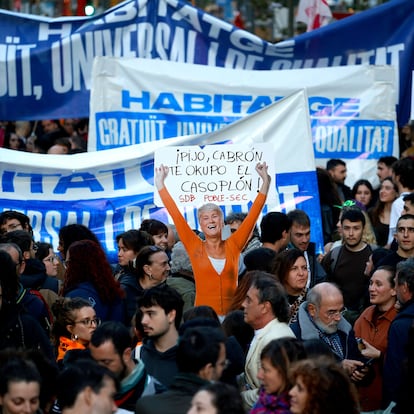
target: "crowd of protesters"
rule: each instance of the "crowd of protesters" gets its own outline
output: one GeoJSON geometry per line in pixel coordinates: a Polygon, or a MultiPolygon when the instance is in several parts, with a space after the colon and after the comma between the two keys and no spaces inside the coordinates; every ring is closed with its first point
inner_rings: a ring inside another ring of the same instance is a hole
{"type": "Polygon", "coordinates": [[[0,122],[0,147],[16,150],[35,153],[60,154],[74,154],[87,151],[88,128],[89,119],[85,118],[81,119],[45,120],[32,122],[28,121],[0,122]]]}
{"type": "MultiPolygon", "coordinates": [[[[118,263],[110,263],[96,235],[86,226],[74,223],[60,227],[58,248],[34,238],[29,217],[4,207],[0,213],[0,405],[2,413],[114,413],[160,414],[199,413],[252,414],[411,413],[409,390],[413,382],[414,316],[414,159],[407,155],[398,159],[387,155],[377,161],[378,189],[366,179],[357,180],[352,189],[345,184],[347,169],[345,161],[333,158],[317,170],[325,250],[318,254],[312,241],[310,218],[305,211],[269,212],[259,219],[271,182],[265,162],[255,165],[262,185],[247,215],[236,213],[224,217],[221,207],[208,203],[197,210],[199,229],[191,229],[166,188],[167,166],[155,166],[155,186],[174,223],[164,223],[154,219],[144,220],[139,227],[117,234],[118,263]]],[[[38,123],[20,122],[4,124],[0,144],[5,148],[43,153],[74,153],[86,150],[87,128],[86,120],[46,120],[38,123]]]]}

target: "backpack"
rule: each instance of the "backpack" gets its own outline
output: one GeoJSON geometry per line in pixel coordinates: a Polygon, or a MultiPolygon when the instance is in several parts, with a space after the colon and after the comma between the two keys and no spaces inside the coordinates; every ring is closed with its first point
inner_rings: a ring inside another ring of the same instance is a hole
{"type": "MultiPolygon", "coordinates": [[[[337,262],[341,252],[344,245],[340,245],[342,246],[338,246],[334,247],[331,251],[330,258],[330,266],[329,271],[330,269],[330,274],[333,275],[336,268],[337,262]]],[[[369,247],[371,251],[375,250],[377,246],[371,244],[367,244],[369,247]]]]}

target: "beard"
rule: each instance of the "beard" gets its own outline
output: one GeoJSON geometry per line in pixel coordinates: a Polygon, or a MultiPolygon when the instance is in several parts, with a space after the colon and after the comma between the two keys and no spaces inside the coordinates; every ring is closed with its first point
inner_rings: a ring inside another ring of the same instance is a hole
{"type": "Polygon", "coordinates": [[[323,332],[327,334],[332,334],[337,332],[338,328],[338,322],[334,322],[334,321],[329,324],[325,324],[325,323],[321,321],[319,317],[315,316],[314,321],[315,325],[323,332]]]}

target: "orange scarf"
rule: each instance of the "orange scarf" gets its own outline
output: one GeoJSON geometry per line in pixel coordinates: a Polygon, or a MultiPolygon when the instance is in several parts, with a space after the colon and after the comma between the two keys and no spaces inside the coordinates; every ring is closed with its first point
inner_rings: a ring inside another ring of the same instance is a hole
{"type": "Polygon", "coordinates": [[[63,360],[65,353],[70,350],[79,349],[86,349],[86,347],[80,343],[71,339],[62,336],[62,337],[59,338],[59,343],[57,361],[59,361],[63,360]]]}

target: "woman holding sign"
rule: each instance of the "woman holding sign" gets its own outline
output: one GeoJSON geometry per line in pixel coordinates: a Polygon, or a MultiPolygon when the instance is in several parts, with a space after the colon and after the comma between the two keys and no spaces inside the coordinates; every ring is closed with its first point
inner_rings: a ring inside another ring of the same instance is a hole
{"type": "Polygon", "coordinates": [[[206,238],[202,241],[193,231],[185,220],[165,186],[164,182],[169,172],[169,167],[162,165],[155,169],[155,183],[162,201],[173,219],[179,236],[189,255],[193,269],[194,277],[196,284],[196,293],[195,306],[202,305],[209,305],[221,316],[225,315],[229,310],[232,298],[236,289],[238,280],[238,269],[240,253],[248,240],[266,200],[267,195],[270,185],[271,178],[268,173],[268,167],[265,162],[256,164],[256,170],[262,180],[262,184],[258,194],[247,216],[238,229],[225,240],[222,240],[222,232],[224,225],[223,213],[218,205],[209,203],[200,207],[197,214],[200,228],[206,238]]]}

